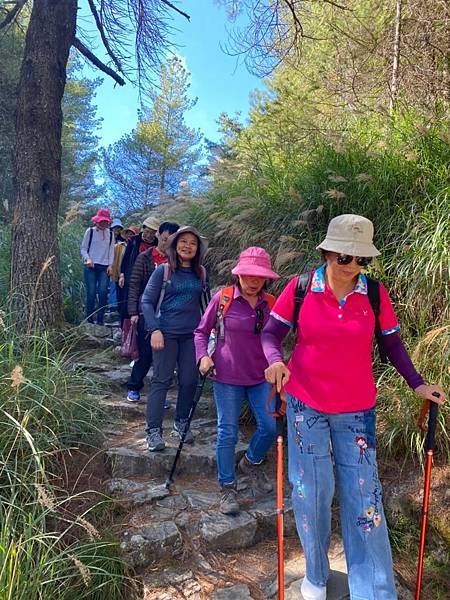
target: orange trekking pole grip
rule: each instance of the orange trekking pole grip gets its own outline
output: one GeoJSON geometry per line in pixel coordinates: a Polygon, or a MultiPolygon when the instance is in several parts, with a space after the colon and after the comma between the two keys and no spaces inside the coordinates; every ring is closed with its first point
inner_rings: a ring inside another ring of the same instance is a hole
{"type": "MultiPolygon", "coordinates": [[[[427,525],[428,514],[431,483],[431,474],[433,463],[433,457],[435,445],[435,437],[437,422],[438,406],[435,402],[425,401],[417,424],[422,430],[427,431],[425,444],[426,456],[424,486],[423,503],[421,521],[419,552],[417,571],[415,596],[415,600],[420,600],[421,594],[423,570],[427,525]],[[428,428],[424,427],[423,423],[428,407],[429,411],[428,428]]],[[[438,393],[434,391],[433,396],[439,397],[438,393]]]]}

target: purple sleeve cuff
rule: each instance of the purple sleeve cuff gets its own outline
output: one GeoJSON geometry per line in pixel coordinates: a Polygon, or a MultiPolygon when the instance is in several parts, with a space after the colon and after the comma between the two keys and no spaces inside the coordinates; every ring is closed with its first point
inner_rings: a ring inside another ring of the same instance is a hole
{"type": "Polygon", "coordinates": [[[400,375],[403,377],[412,390],[425,383],[421,375],[417,372],[405,347],[398,332],[394,332],[390,334],[383,336],[383,346],[387,356],[392,364],[400,375]]]}
{"type": "Polygon", "coordinates": [[[283,362],[284,360],[282,349],[282,343],[287,334],[290,330],[290,327],[282,322],[276,319],[271,315],[262,332],[261,341],[264,353],[269,365],[270,365],[276,362],[283,362]]]}

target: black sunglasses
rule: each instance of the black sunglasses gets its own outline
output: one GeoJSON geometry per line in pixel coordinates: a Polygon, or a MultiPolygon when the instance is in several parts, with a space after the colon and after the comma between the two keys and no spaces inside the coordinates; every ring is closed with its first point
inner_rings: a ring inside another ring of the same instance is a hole
{"type": "Polygon", "coordinates": [[[365,267],[369,265],[372,261],[372,257],[354,257],[351,255],[343,254],[339,254],[336,259],[337,264],[342,265],[348,265],[355,259],[357,264],[361,267],[365,267]]]}
{"type": "Polygon", "coordinates": [[[255,334],[261,334],[264,324],[264,314],[262,309],[261,308],[257,308],[255,309],[256,315],[256,319],[254,331],[255,334]]]}

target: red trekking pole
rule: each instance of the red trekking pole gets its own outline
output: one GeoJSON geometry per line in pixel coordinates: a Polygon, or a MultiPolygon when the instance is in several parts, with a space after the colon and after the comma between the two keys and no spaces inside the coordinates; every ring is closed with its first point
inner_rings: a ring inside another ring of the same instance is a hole
{"type": "Polygon", "coordinates": [[[276,418],[277,446],[277,462],[276,487],[277,533],[278,567],[278,600],[284,600],[284,506],[283,483],[283,448],[284,418],[286,411],[286,398],[283,388],[279,394],[274,384],[268,400],[269,405],[274,398],[276,398],[275,412],[268,413],[276,418]]]}
{"type": "MultiPolygon", "coordinates": [[[[435,445],[435,437],[437,422],[438,406],[435,402],[425,401],[417,424],[422,430],[427,431],[425,445],[426,457],[424,487],[423,502],[421,521],[419,552],[416,583],[415,600],[420,600],[422,583],[423,567],[425,549],[426,533],[431,481],[431,474],[433,462],[433,456],[435,445]],[[429,407],[428,427],[422,425],[429,407]]],[[[434,391],[433,396],[439,398],[440,394],[434,391]]]]}
{"type": "Polygon", "coordinates": [[[278,551],[278,600],[284,600],[284,519],[283,486],[283,433],[284,421],[283,417],[277,417],[277,483],[276,487],[277,499],[276,507],[277,511],[277,529],[278,551]]]}

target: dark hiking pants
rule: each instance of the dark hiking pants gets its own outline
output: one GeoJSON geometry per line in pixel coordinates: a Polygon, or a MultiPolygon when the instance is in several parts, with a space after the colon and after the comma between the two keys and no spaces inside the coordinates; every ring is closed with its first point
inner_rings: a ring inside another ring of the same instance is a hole
{"type": "Polygon", "coordinates": [[[138,328],[138,339],[139,359],[135,361],[132,370],[130,377],[127,383],[127,390],[140,391],[144,385],[144,380],[149,370],[152,363],[152,349],[150,343],[150,337],[145,330],[144,319],[142,315],[139,317],[138,328]]]}
{"type": "Polygon", "coordinates": [[[178,366],[178,395],[176,408],[175,421],[182,422],[187,420],[193,401],[196,390],[198,375],[196,364],[193,335],[186,336],[168,337],[164,334],[164,350],[153,352],[153,375],[147,403],[147,432],[151,429],[162,428],[164,409],[164,402],[171,384],[175,367],[178,366]]]}

